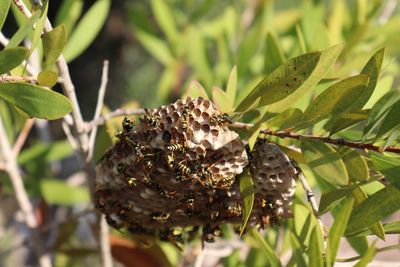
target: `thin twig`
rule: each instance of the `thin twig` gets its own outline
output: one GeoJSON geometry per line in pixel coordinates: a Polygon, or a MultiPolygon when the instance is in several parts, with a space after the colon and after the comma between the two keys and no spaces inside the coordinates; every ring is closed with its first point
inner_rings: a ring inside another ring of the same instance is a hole
{"type": "Polygon", "coordinates": [[[50,256],[46,253],[43,242],[41,238],[39,228],[38,230],[38,225],[31,202],[29,200],[27,192],[24,186],[20,171],[19,170],[16,157],[14,155],[5,130],[2,120],[0,116],[0,144],[5,163],[5,168],[10,177],[13,188],[15,192],[16,198],[19,206],[24,216],[24,221],[31,233],[31,237],[32,245],[38,258],[41,267],[48,267],[52,266],[50,256]]]}
{"type": "Polygon", "coordinates": [[[98,118],[91,121],[86,124],[86,131],[90,131],[93,128],[105,124],[105,122],[113,118],[122,116],[135,115],[141,115],[145,114],[144,109],[133,109],[135,110],[127,109],[122,109],[120,108],[113,111],[102,116],[99,116],[98,118]]]}
{"type": "MultiPolygon", "coordinates": [[[[395,244],[397,245],[392,245],[376,249],[376,253],[392,250],[396,249],[400,249],[400,244],[395,244]]],[[[364,255],[361,255],[357,256],[349,258],[345,258],[341,259],[342,258],[338,258],[334,261],[339,262],[350,262],[358,260],[362,258],[363,256],[364,255]]]]}
{"type": "MultiPolygon", "coordinates": [[[[109,63],[109,60],[105,60],[103,63],[103,68],[102,73],[101,84],[99,90],[97,103],[95,113],[93,120],[95,120],[99,118],[104,105],[104,98],[107,85],[108,81],[109,63]]],[[[90,160],[93,158],[93,154],[96,136],[98,127],[96,126],[95,125],[90,133],[89,142],[89,147],[88,160],[90,160]]]]}
{"type": "Polygon", "coordinates": [[[261,130],[261,133],[268,135],[276,136],[282,138],[289,138],[298,139],[302,138],[318,140],[323,142],[341,146],[345,146],[354,148],[359,149],[365,149],[380,152],[391,152],[395,153],[400,154],[400,147],[396,147],[390,146],[385,148],[368,143],[355,142],[342,139],[333,139],[329,137],[322,137],[311,135],[303,134],[299,134],[291,132],[279,131],[274,131],[266,129],[267,130],[261,130]]]}
{"type": "Polygon", "coordinates": [[[13,157],[17,157],[25,142],[35,121],[34,119],[28,119],[22,129],[14,145],[13,150],[13,157]]]}
{"type": "Polygon", "coordinates": [[[112,265],[112,260],[110,243],[109,238],[109,228],[104,214],[100,214],[100,233],[99,238],[100,236],[99,244],[100,242],[100,247],[101,255],[103,255],[102,260],[102,265],[111,267],[112,265]]]}
{"type": "Polygon", "coordinates": [[[0,82],[20,82],[18,81],[26,82],[37,83],[37,79],[36,77],[26,76],[16,76],[0,75],[0,82]]]}
{"type": "Polygon", "coordinates": [[[303,174],[300,171],[299,175],[299,179],[306,194],[307,198],[308,201],[312,209],[313,213],[317,220],[322,233],[323,233],[324,247],[325,249],[326,247],[326,240],[327,236],[325,232],[325,227],[318,213],[318,206],[314,195],[312,190],[303,174]]]}

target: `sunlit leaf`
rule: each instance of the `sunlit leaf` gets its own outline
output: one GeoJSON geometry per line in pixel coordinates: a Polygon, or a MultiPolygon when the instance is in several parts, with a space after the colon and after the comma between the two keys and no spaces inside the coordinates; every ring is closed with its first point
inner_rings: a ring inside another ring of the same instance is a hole
{"type": "Polygon", "coordinates": [[[293,250],[293,257],[295,258],[297,266],[301,267],[305,267],[309,266],[306,264],[306,262],[301,245],[295,236],[291,231],[290,233],[290,239],[293,250]]]}
{"type": "Polygon", "coordinates": [[[57,25],[57,27],[62,24],[65,25],[65,31],[66,33],[70,33],[72,28],[73,28],[78,19],[81,14],[83,6],[83,0],[73,0],[71,1],[62,1],[62,3],[58,10],[55,20],[55,25],[57,25]]]}
{"type": "Polygon", "coordinates": [[[282,47],[279,43],[278,37],[274,34],[270,32],[267,34],[266,41],[266,50],[264,56],[264,69],[265,73],[269,73],[285,62],[285,56],[282,47]]]}
{"type": "Polygon", "coordinates": [[[400,122],[400,100],[399,100],[391,107],[388,113],[383,120],[381,125],[375,138],[376,139],[381,137],[392,129],[396,127],[400,122]]]}
{"type": "Polygon", "coordinates": [[[318,226],[315,226],[311,232],[310,240],[309,244],[309,248],[307,252],[309,256],[309,266],[323,266],[323,255],[322,234],[318,226]]]}
{"type": "Polygon", "coordinates": [[[176,41],[178,33],[174,18],[174,10],[170,8],[170,4],[168,1],[162,0],[151,0],[151,4],[155,19],[157,20],[158,24],[165,34],[170,41],[170,42],[174,43],[174,41],[176,41]]]}
{"type": "Polygon", "coordinates": [[[354,100],[358,96],[368,83],[369,79],[367,75],[359,75],[350,77],[332,85],[311,102],[311,103],[304,113],[303,123],[297,127],[302,128],[307,127],[330,116],[334,116],[343,112],[351,106],[354,100]]]}
{"type": "Polygon", "coordinates": [[[240,176],[240,186],[239,184],[240,191],[243,201],[243,207],[242,222],[240,235],[242,235],[245,229],[253,208],[254,200],[254,187],[252,178],[248,171],[244,171],[240,176]]]}
{"type": "Polygon", "coordinates": [[[207,93],[202,85],[197,81],[193,80],[194,81],[191,81],[184,96],[184,97],[189,96],[193,98],[201,97],[205,99],[208,99],[208,97],[207,93]]]}
{"type": "Polygon", "coordinates": [[[21,47],[17,47],[15,48],[11,48],[0,51],[0,74],[2,74],[8,72],[16,67],[22,63],[22,62],[26,57],[28,53],[28,49],[21,47]]]}
{"type": "Polygon", "coordinates": [[[378,127],[376,126],[380,125],[380,122],[385,118],[384,116],[390,109],[394,104],[400,100],[400,94],[396,91],[390,91],[385,95],[373,106],[368,115],[367,121],[363,131],[364,141],[372,131],[378,127]]]}
{"type": "Polygon", "coordinates": [[[38,84],[41,86],[49,87],[53,87],[57,82],[58,74],[53,71],[48,70],[44,70],[39,73],[38,76],[37,81],[38,79],[38,84]]]}
{"type": "Polygon", "coordinates": [[[231,102],[231,103],[235,103],[236,98],[237,84],[237,78],[238,74],[237,73],[237,68],[235,64],[231,71],[228,79],[226,89],[226,93],[231,102]]]}
{"type": "Polygon", "coordinates": [[[376,222],[377,222],[389,215],[400,209],[400,191],[393,186],[389,185],[370,196],[354,209],[353,210],[348,226],[346,230],[346,234],[351,234],[360,231],[376,222]]]}
{"type": "Polygon", "coordinates": [[[39,11],[37,12],[36,12],[24,23],[12,37],[9,42],[6,46],[6,48],[13,48],[18,46],[24,39],[31,30],[32,32],[32,28],[36,21],[39,19],[40,15],[41,12],[39,11]]]}
{"type": "Polygon", "coordinates": [[[345,165],[340,156],[331,146],[322,142],[303,138],[301,141],[301,149],[304,156],[309,166],[314,173],[318,175],[326,181],[334,185],[342,186],[348,184],[349,180],[348,174],[345,165]]]}
{"type": "Polygon", "coordinates": [[[354,265],[354,267],[366,267],[373,259],[376,253],[376,250],[375,245],[376,241],[374,241],[368,249],[366,253],[365,253],[357,264],[354,265]]]}
{"type": "Polygon", "coordinates": [[[64,51],[64,55],[67,61],[71,61],[84,52],[97,36],[104,24],[109,12],[111,1],[109,0],[97,0],[90,8],[85,14],[69,38],[66,46],[64,51]]]}
{"type": "Polygon", "coordinates": [[[303,113],[300,109],[296,108],[290,108],[282,112],[273,118],[268,122],[268,126],[271,127],[275,127],[279,129],[283,129],[295,127],[302,119],[303,115],[303,113]]]}
{"type": "Polygon", "coordinates": [[[377,171],[381,172],[390,183],[394,186],[400,190],[400,158],[398,157],[387,156],[384,154],[378,153],[373,151],[369,151],[370,155],[373,165],[377,171]]]}
{"type": "Polygon", "coordinates": [[[256,240],[259,245],[261,250],[265,253],[265,255],[268,260],[269,265],[272,267],[277,267],[282,266],[282,265],[279,259],[275,253],[273,249],[264,239],[261,235],[256,229],[252,229],[250,232],[252,237],[256,240]]]}
{"type": "Polygon", "coordinates": [[[74,187],[69,185],[64,181],[59,180],[55,179],[41,179],[40,182],[40,187],[43,198],[50,204],[67,205],[73,205],[79,203],[86,203],[90,201],[89,193],[86,188],[78,187],[74,187]]]}
{"type": "Polygon", "coordinates": [[[342,49],[342,45],[335,45],[321,52],[321,55],[318,61],[318,63],[311,75],[296,91],[287,97],[280,101],[276,103],[269,106],[269,112],[279,112],[282,110],[286,109],[292,105],[305,94],[308,90],[312,88],[322,80],[330,68],[334,63],[338,57],[342,49]]]}
{"type": "Polygon", "coordinates": [[[212,89],[212,97],[213,103],[215,103],[221,112],[226,113],[231,112],[232,110],[233,105],[228,96],[221,88],[217,87],[214,86],[212,89]]]}
{"type": "Polygon", "coordinates": [[[369,171],[368,166],[366,161],[360,154],[357,150],[348,148],[343,148],[338,151],[346,167],[348,173],[351,180],[356,181],[367,181],[369,178],[369,171]]]}
{"type": "Polygon", "coordinates": [[[0,31],[2,28],[8,13],[10,6],[11,0],[2,0],[0,3],[0,31]]]}
{"type": "Polygon", "coordinates": [[[44,1],[44,3],[43,7],[34,12],[40,12],[40,16],[35,25],[34,32],[31,44],[29,51],[29,56],[30,56],[36,47],[39,41],[43,31],[45,22],[46,22],[48,10],[48,1],[44,1]]]}
{"type": "Polygon", "coordinates": [[[44,63],[45,68],[49,66],[55,62],[61,54],[66,44],[66,33],[65,28],[63,24],[61,24],[53,29],[53,30],[44,34],[42,38],[43,39],[43,43],[44,63]]]}
{"type": "Polygon", "coordinates": [[[347,239],[347,240],[353,249],[360,255],[364,255],[368,249],[368,245],[369,246],[367,238],[363,236],[350,236],[345,238],[347,239]]]}
{"type": "Polygon", "coordinates": [[[0,98],[1,98],[14,105],[29,115],[29,116],[51,120],[60,118],[72,111],[72,106],[70,100],[64,96],[60,94],[42,87],[27,83],[0,83],[0,98]]]}
{"type": "Polygon", "coordinates": [[[334,222],[329,232],[328,245],[328,256],[331,263],[335,262],[336,257],[339,247],[341,239],[345,231],[352,209],[354,202],[354,198],[350,196],[345,199],[346,200],[341,201],[341,205],[335,216],[334,222]]]}
{"type": "Polygon", "coordinates": [[[342,199],[351,194],[355,187],[359,186],[357,185],[352,185],[352,186],[345,188],[332,190],[327,192],[323,192],[321,196],[320,202],[318,210],[319,215],[323,215],[324,214],[336,206],[342,199]]]}
{"type": "Polygon", "coordinates": [[[329,134],[330,136],[340,131],[356,124],[367,119],[368,115],[368,110],[360,110],[358,111],[344,112],[332,118],[324,127],[325,129],[329,129],[330,133],[329,134]]]}

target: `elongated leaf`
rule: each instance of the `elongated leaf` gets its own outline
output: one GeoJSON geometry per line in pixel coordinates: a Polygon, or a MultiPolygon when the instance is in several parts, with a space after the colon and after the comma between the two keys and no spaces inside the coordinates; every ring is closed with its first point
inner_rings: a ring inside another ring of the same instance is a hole
{"type": "Polygon", "coordinates": [[[265,65],[264,69],[265,73],[269,73],[285,62],[285,56],[282,48],[277,37],[272,33],[271,32],[267,34],[266,41],[266,49],[264,57],[265,65]]]}
{"type": "Polygon", "coordinates": [[[6,47],[7,48],[13,48],[18,46],[24,39],[30,31],[31,31],[34,24],[38,19],[40,15],[41,12],[39,11],[37,12],[36,12],[24,23],[12,37],[6,47]]]}
{"type": "Polygon", "coordinates": [[[21,47],[17,47],[15,48],[5,49],[1,51],[0,52],[0,74],[3,74],[13,69],[22,63],[22,62],[26,57],[28,53],[28,49],[21,47]]]}
{"type": "Polygon", "coordinates": [[[389,185],[369,197],[365,200],[353,210],[348,226],[346,230],[346,234],[351,234],[360,231],[376,222],[377,222],[396,211],[400,208],[400,191],[393,186],[389,185]]]}
{"type": "Polygon", "coordinates": [[[97,0],[90,8],[86,13],[73,32],[70,37],[64,51],[64,55],[67,61],[71,61],[84,52],[93,41],[100,31],[104,24],[106,19],[109,12],[111,1],[109,0],[97,0]]]}
{"type": "Polygon", "coordinates": [[[262,80],[244,100],[239,105],[236,109],[237,112],[245,112],[258,98],[260,101],[258,107],[265,106],[283,99],[291,94],[307,81],[316,67],[321,56],[321,52],[315,52],[302,55],[292,59],[282,65],[262,80]]]}
{"type": "Polygon", "coordinates": [[[396,102],[400,100],[400,94],[396,91],[390,91],[385,95],[373,106],[368,115],[368,118],[365,127],[363,131],[364,141],[368,136],[379,124],[384,118],[384,116],[396,102]]]}
{"type": "Polygon", "coordinates": [[[368,110],[359,110],[357,111],[345,112],[334,117],[330,120],[328,122],[324,127],[325,129],[329,129],[330,133],[329,134],[330,136],[340,131],[356,124],[367,119],[368,115],[368,110]]]}
{"type": "Polygon", "coordinates": [[[373,242],[373,243],[369,248],[367,251],[360,260],[356,265],[355,263],[354,267],[366,267],[373,259],[376,253],[375,242],[373,242]]]}
{"type": "Polygon", "coordinates": [[[38,143],[33,146],[23,150],[18,157],[18,164],[23,165],[34,161],[35,159],[42,158],[47,162],[56,161],[62,160],[68,156],[72,155],[73,151],[69,142],[65,141],[58,141],[51,144],[38,143]]]}
{"type": "Polygon", "coordinates": [[[63,1],[61,5],[58,10],[55,20],[55,25],[61,25],[61,24],[65,25],[65,31],[66,33],[70,33],[72,28],[73,28],[78,19],[81,14],[83,6],[83,0],[72,0],[68,1],[63,1]]]}
{"type": "Polygon", "coordinates": [[[360,255],[364,255],[368,249],[368,245],[369,246],[367,238],[363,236],[351,236],[346,238],[349,243],[354,250],[360,255]]]}
{"type": "Polygon", "coordinates": [[[48,0],[45,0],[44,3],[43,7],[34,12],[40,12],[40,16],[35,25],[34,33],[33,36],[30,49],[29,50],[29,56],[30,56],[36,47],[39,41],[42,34],[45,22],[46,22],[48,9],[48,0]]]}
{"type": "Polygon", "coordinates": [[[237,67],[238,66],[234,65],[230,73],[227,84],[226,88],[226,92],[231,102],[232,103],[234,104],[236,99],[237,83],[237,67]]]}
{"type": "Polygon", "coordinates": [[[205,99],[208,99],[208,97],[207,93],[202,85],[197,81],[193,80],[194,81],[191,81],[184,96],[184,97],[189,96],[193,98],[201,97],[205,99]]]}
{"type": "Polygon", "coordinates": [[[233,104],[230,100],[228,96],[225,91],[224,92],[221,88],[217,87],[214,86],[212,89],[212,97],[213,103],[215,103],[218,107],[220,111],[226,113],[231,112],[233,108],[233,104]]]}
{"type": "Polygon", "coordinates": [[[366,161],[360,154],[357,150],[348,148],[344,148],[339,150],[339,153],[346,167],[348,173],[351,180],[356,181],[367,181],[369,178],[369,171],[368,166],[366,161]]]}
{"type": "Polygon", "coordinates": [[[400,122],[400,100],[399,100],[391,107],[388,113],[383,120],[382,124],[381,125],[375,138],[376,141],[376,139],[381,137],[389,131],[397,126],[400,122]]]}
{"type": "Polygon", "coordinates": [[[2,0],[0,3],[0,31],[2,28],[8,13],[10,6],[11,0],[2,0]]]}
{"type": "Polygon", "coordinates": [[[178,33],[176,25],[174,18],[174,13],[170,6],[170,2],[163,0],[152,0],[151,3],[152,9],[155,16],[154,16],[158,23],[158,24],[165,34],[170,41],[170,42],[174,43],[176,40],[178,33]]]}
{"type": "Polygon", "coordinates": [[[243,207],[242,222],[240,235],[242,235],[244,230],[246,229],[246,226],[251,214],[254,202],[254,187],[252,178],[248,171],[244,171],[240,176],[240,190],[243,201],[243,207]]]}
{"type": "Polygon", "coordinates": [[[320,231],[318,226],[315,226],[311,233],[309,245],[309,249],[307,254],[309,255],[309,266],[323,266],[323,255],[322,234],[320,231]]]}
{"type": "Polygon", "coordinates": [[[46,33],[43,37],[43,46],[44,60],[44,64],[45,68],[52,65],[54,63],[55,63],[58,58],[61,54],[66,44],[66,33],[65,28],[63,24],[61,24],[53,29],[52,31],[46,33]]]}
{"type": "Polygon", "coordinates": [[[351,194],[355,187],[359,186],[357,185],[353,185],[349,187],[341,189],[337,189],[322,193],[318,210],[320,216],[324,214],[333,208],[342,200],[347,196],[351,194]]]}
{"type": "Polygon", "coordinates": [[[0,97],[28,114],[29,116],[51,120],[60,118],[72,111],[72,105],[68,98],[60,94],[42,87],[27,83],[0,83],[0,97]]]}
{"type": "Polygon", "coordinates": [[[349,180],[348,174],[345,165],[340,156],[332,147],[327,144],[323,143],[319,141],[306,139],[301,139],[301,149],[304,156],[308,164],[313,172],[318,175],[326,181],[334,185],[344,186],[348,184],[349,180]]]}
{"type": "Polygon", "coordinates": [[[40,187],[43,198],[50,204],[67,205],[73,205],[79,203],[85,203],[90,201],[89,192],[84,188],[78,187],[74,187],[70,186],[63,181],[58,180],[54,179],[44,179],[40,181],[40,187]]]}
{"type": "Polygon", "coordinates": [[[260,246],[260,249],[264,252],[269,264],[273,267],[277,267],[282,266],[282,265],[279,259],[275,253],[272,247],[268,244],[257,230],[253,229],[250,232],[252,237],[255,239],[260,246]]]}
{"type": "Polygon", "coordinates": [[[289,108],[276,116],[269,121],[268,124],[269,127],[276,127],[279,129],[283,129],[295,127],[302,119],[303,115],[303,113],[300,109],[294,108],[289,108]]]}
{"type": "Polygon", "coordinates": [[[330,68],[334,63],[338,57],[342,49],[342,45],[336,45],[323,51],[322,52],[320,58],[316,67],[312,74],[307,81],[291,95],[276,103],[269,106],[269,112],[279,112],[288,108],[299,99],[310,89],[320,82],[324,77],[330,68]]]}
{"type": "Polygon", "coordinates": [[[336,257],[339,247],[341,239],[345,231],[352,209],[354,202],[354,198],[350,196],[343,200],[341,203],[342,204],[335,217],[335,219],[330,231],[329,230],[328,247],[328,256],[331,263],[335,262],[336,257]]]}
{"type": "MultiPolygon", "coordinates": [[[[383,224],[384,233],[387,234],[400,234],[400,221],[395,221],[397,222],[386,223],[388,224],[383,224]]],[[[354,235],[354,237],[362,237],[368,235],[375,235],[371,229],[366,229],[366,230],[359,232],[354,235]]]]}
{"type": "Polygon", "coordinates": [[[293,250],[293,257],[295,258],[296,264],[297,266],[302,267],[307,267],[306,261],[305,259],[301,245],[298,240],[292,232],[290,232],[290,239],[293,250]]]}
{"type": "Polygon", "coordinates": [[[374,166],[377,171],[381,172],[390,183],[397,188],[400,189],[400,158],[398,157],[385,156],[385,154],[381,154],[373,151],[368,152],[370,153],[371,159],[374,166]]]}
{"type": "Polygon", "coordinates": [[[304,113],[304,122],[297,128],[302,128],[307,127],[330,116],[334,116],[343,112],[351,106],[354,101],[354,99],[358,96],[368,83],[369,79],[367,75],[358,75],[343,80],[339,82],[332,85],[316,98],[314,99],[304,113]]]}
{"type": "Polygon", "coordinates": [[[376,86],[384,56],[385,48],[382,48],[375,53],[367,63],[362,70],[360,74],[364,74],[368,75],[369,79],[368,85],[365,88],[354,100],[353,104],[351,106],[351,110],[361,109],[367,103],[373,92],[376,86]]]}
{"type": "Polygon", "coordinates": [[[173,60],[173,56],[168,46],[159,38],[153,35],[138,28],[136,30],[135,29],[136,37],[140,42],[145,49],[164,65],[169,65],[173,60]]]}
{"type": "MultiPolygon", "coordinates": [[[[374,223],[368,227],[374,234],[380,238],[380,239],[385,240],[385,235],[382,223],[380,221],[374,223]]],[[[353,190],[353,195],[355,199],[355,205],[353,206],[357,206],[367,199],[367,195],[361,187],[358,187],[353,190]]]]}

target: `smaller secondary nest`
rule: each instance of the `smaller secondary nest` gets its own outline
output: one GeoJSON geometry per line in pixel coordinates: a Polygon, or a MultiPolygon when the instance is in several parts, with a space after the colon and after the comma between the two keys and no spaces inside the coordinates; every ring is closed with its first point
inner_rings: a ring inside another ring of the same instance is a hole
{"type": "MultiPolygon", "coordinates": [[[[165,240],[176,240],[187,239],[201,226],[203,233],[203,240],[210,241],[220,234],[219,226],[224,223],[240,223],[242,214],[242,200],[239,189],[237,177],[249,163],[245,147],[238,134],[227,127],[232,123],[227,115],[220,112],[209,100],[201,98],[194,99],[188,98],[166,106],[151,110],[146,110],[137,125],[127,118],[123,120],[121,133],[117,134],[117,143],[106,152],[97,168],[96,191],[95,195],[96,207],[105,214],[108,222],[115,228],[125,227],[132,233],[156,235],[165,240]]],[[[293,198],[295,169],[288,158],[276,145],[258,141],[249,167],[255,181],[255,202],[249,223],[264,227],[271,219],[289,215],[288,206],[293,198]],[[267,154],[269,158],[263,159],[267,154]]]]}

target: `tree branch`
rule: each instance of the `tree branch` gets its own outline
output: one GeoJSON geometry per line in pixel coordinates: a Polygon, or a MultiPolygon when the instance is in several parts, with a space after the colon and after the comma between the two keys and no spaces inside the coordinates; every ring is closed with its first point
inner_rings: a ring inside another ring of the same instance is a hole
{"type": "Polygon", "coordinates": [[[18,137],[14,145],[12,153],[13,153],[13,157],[17,158],[18,155],[26,140],[35,121],[34,119],[28,119],[25,123],[25,124],[18,137]]]}
{"type": "Polygon", "coordinates": [[[28,195],[23,183],[22,177],[17,164],[17,160],[13,152],[6,133],[1,116],[0,117],[0,144],[4,160],[5,168],[6,172],[9,174],[19,207],[24,215],[24,219],[25,223],[30,231],[32,246],[38,258],[41,267],[50,267],[52,266],[50,257],[45,251],[44,245],[41,238],[39,229],[38,228],[38,224],[34,212],[32,204],[30,203],[28,195]]]}
{"type": "Polygon", "coordinates": [[[133,110],[129,109],[122,109],[120,108],[104,115],[94,119],[91,121],[86,123],[86,132],[90,131],[92,128],[97,127],[104,124],[109,120],[116,117],[132,115],[141,115],[145,114],[144,109],[137,109],[133,110]]]}

